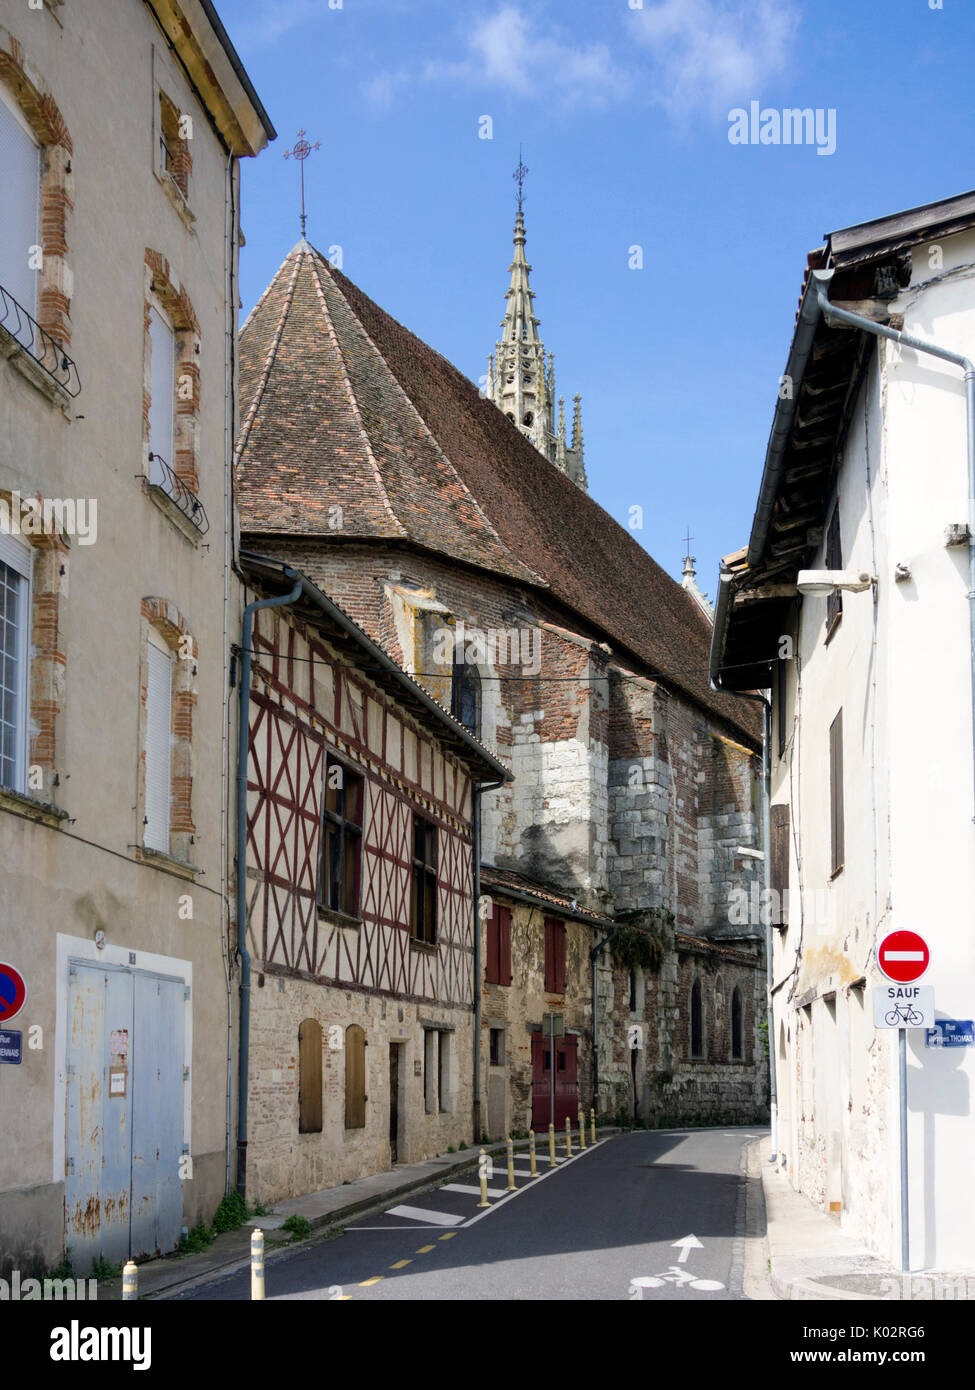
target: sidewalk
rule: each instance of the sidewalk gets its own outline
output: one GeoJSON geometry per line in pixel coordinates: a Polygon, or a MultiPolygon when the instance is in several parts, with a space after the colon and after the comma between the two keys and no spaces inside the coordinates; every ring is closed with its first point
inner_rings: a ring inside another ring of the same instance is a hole
{"type": "Polygon", "coordinates": [[[766,1211],[766,1244],[770,1282],[777,1297],[787,1300],[855,1300],[860,1301],[957,1298],[971,1295],[958,1292],[959,1282],[964,1286],[972,1277],[930,1272],[903,1274],[844,1232],[836,1219],[814,1206],[807,1198],[795,1191],[787,1175],[768,1162],[772,1144],[769,1136],[759,1144],[760,1164],[766,1211]]]}
{"type": "MultiPolygon", "coordinates": [[[[238,1230],[218,1235],[205,1251],[195,1254],[170,1254],[138,1265],[139,1298],[166,1298],[248,1265],[252,1228],[259,1226],[265,1233],[265,1261],[269,1263],[297,1244],[280,1227],[291,1214],[307,1218],[314,1236],[373,1211],[381,1210],[406,1196],[435,1188],[477,1168],[478,1147],[455,1154],[448,1154],[411,1165],[399,1165],[388,1171],[276,1204],[270,1216],[254,1217],[238,1230]]],[[[121,1280],[99,1281],[99,1299],[121,1299],[121,1280]]],[[[548,1161],[548,1141],[546,1135],[537,1135],[536,1142],[540,1170],[544,1170],[548,1161]]],[[[483,1146],[496,1163],[503,1164],[506,1145],[502,1142],[483,1146]]],[[[596,1129],[601,1140],[620,1132],[614,1127],[596,1129]]],[[[515,1141],[514,1153],[527,1153],[529,1142],[515,1141]]],[[[573,1133],[573,1151],[578,1153],[578,1137],[573,1133]]],[[[559,1137],[557,1149],[564,1150],[564,1135],[559,1137]]]]}

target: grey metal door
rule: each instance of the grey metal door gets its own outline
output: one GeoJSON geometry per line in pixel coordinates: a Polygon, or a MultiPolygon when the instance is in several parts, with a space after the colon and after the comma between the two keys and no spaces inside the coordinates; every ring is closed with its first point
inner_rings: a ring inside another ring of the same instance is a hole
{"type": "Polygon", "coordinates": [[[182,1152],[185,989],[182,980],[88,961],[69,961],[67,1064],[66,1164],[66,1240],[74,1267],[83,1272],[98,1254],[113,1264],[135,1255],[169,1251],[179,1242],[182,1207],[179,1167],[182,1152]]]}

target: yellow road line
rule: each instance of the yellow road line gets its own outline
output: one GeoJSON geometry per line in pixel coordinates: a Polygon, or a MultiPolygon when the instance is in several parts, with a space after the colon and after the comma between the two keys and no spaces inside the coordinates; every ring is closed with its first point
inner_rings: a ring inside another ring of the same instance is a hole
{"type": "Polygon", "coordinates": [[[400,1261],[393,1264],[388,1268],[392,1269],[399,1269],[404,1267],[413,1261],[409,1259],[404,1259],[400,1261]]]}
{"type": "Polygon", "coordinates": [[[428,1253],[433,1250],[435,1246],[431,1244],[420,1248],[416,1252],[417,1254],[424,1253],[428,1253]]]}
{"type": "Polygon", "coordinates": [[[366,1287],[372,1285],[381,1281],[384,1276],[381,1275],[372,1277],[360,1283],[358,1287],[366,1287]]]}
{"type": "Polygon", "coordinates": [[[452,1239],[457,1233],[452,1231],[438,1237],[442,1241],[452,1239]]]}

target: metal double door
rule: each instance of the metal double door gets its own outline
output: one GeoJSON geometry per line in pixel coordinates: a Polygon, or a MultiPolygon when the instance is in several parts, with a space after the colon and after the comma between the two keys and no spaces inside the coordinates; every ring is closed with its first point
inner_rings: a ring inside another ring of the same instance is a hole
{"type": "Polygon", "coordinates": [[[178,1244],[182,1222],[181,1162],[183,1155],[184,1025],[187,991],[181,978],[72,958],[69,962],[68,998],[65,1211],[66,1241],[75,1270],[84,1271],[98,1255],[115,1265],[130,1258],[167,1252],[178,1244]]]}

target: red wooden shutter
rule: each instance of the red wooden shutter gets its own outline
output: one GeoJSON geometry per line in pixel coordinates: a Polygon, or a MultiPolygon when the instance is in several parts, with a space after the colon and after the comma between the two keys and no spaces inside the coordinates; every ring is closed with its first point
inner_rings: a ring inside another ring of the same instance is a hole
{"type": "Polygon", "coordinates": [[[545,990],[551,993],[565,993],[565,926],[553,918],[545,918],[545,990]]]}
{"type": "Polygon", "coordinates": [[[544,978],[544,987],[547,993],[554,992],[554,944],[553,940],[555,924],[551,918],[546,918],[544,923],[545,933],[544,978]]]}
{"type": "Polygon", "coordinates": [[[492,903],[491,914],[487,920],[486,947],[486,969],[485,978],[487,983],[502,983],[499,968],[499,907],[497,903],[492,903]]]}
{"type": "Polygon", "coordinates": [[[556,981],[555,988],[557,993],[565,994],[566,984],[566,927],[560,923],[555,923],[555,969],[556,981]]]}
{"type": "Polygon", "coordinates": [[[499,983],[503,985],[510,985],[512,981],[511,958],[511,910],[505,907],[498,907],[499,962],[499,983]]]}

